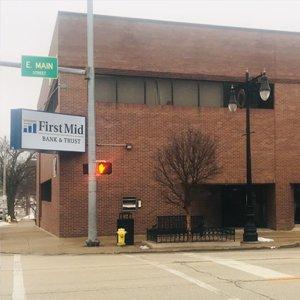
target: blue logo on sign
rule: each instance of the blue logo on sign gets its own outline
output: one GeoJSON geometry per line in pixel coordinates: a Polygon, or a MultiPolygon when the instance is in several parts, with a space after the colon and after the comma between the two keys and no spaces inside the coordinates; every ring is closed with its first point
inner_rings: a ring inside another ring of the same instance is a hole
{"type": "Polygon", "coordinates": [[[35,121],[28,120],[24,120],[23,127],[23,132],[26,133],[37,133],[37,122],[35,121]]]}

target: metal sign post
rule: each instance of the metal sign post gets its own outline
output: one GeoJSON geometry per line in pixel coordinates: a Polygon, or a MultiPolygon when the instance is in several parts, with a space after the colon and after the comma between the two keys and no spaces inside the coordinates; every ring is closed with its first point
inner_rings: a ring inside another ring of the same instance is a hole
{"type": "Polygon", "coordinates": [[[100,242],[97,238],[97,216],[96,193],[97,186],[95,170],[96,168],[96,150],[95,127],[95,112],[94,89],[94,62],[93,23],[93,0],[87,0],[87,53],[88,63],[87,67],[88,89],[88,168],[89,172],[88,187],[88,239],[85,244],[89,247],[99,246],[100,242]]]}

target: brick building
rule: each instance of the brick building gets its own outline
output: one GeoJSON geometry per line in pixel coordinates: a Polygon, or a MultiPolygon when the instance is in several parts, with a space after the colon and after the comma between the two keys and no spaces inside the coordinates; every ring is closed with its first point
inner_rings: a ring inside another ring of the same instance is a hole
{"type": "MultiPolygon", "coordinates": [[[[203,215],[207,225],[242,226],[244,209],[245,159],[245,109],[240,109],[235,113],[230,113],[227,107],[230,83],[243,82],[246,68],[253,75],[257,75],[265,68],[272,86],[271,98],[265,104],[254,98],[251,112],[252,140],[252,169],[256,198],[256,217],[258,226],[288,230],[293,228],[295,223],[299,222],[300,144],[300,34],[296,33],[145,20],[103,16],[94,16],[94,53],[96,80],[95,87],[96,115],[96,144],[117,144],[130,143],[134,146],[130,152],[121,147],[97,146],[97,159],[105,159],[113,162],[113,174],[98,178],[97,206],[99,235],[115,234],[116,220],[121,210],[122,198],[130,196],[141,200],[141,207],[134,214],[136,233],[144,233],[147,228],[154,224],[156,215],[180,214],[179,210],[163,201],[160,189],[153,177],[155,151],[167,142],[168,138],[173,132],[179,132],[191,126],[215,137],[218,141],[217,155],[223,171],[208,185],[208,191],[194,206],[194,213],[203,215]]],[[[87,235],[87,175],[82,174],[83,164],[87,163],[87,153],[60,153],[56,154],[40,154],[38,169],[39,226],[59,236],[78,236],[87,235]],[[52,192],[44,200],[41,191],[45,186],[52,192]],[[58,165],[55,175],[53,169],[54,162],[58,165]]],[[[58,16],[49,55],[57,56],[60,66],[82,68],[86,67],[86,15],[62,12],[58,16]]],[[[87,116],[87,82],[82,75],[61,74],[57,80],[43,82],[37,109],[87,116]]]]}

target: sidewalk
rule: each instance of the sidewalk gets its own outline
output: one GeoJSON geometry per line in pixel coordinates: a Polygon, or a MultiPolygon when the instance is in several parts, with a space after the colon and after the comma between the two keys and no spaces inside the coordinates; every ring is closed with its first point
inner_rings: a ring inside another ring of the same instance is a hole
{"type": "Polygon", "coordinates": [[[252,249],[273,249],[283,247],[296,247],[300,246],[300,228],[298,227],[291,231],[275,231],[267,229],[263,230],[258,230],[260,237],[271,238],[275,242],[268,242],[249,244],[241,243],[242,234],[242,230],[237,230],[236,238],[236,242],[207,242],[158,244],[151,242],[145,242],[145,235],[135,235],[135,245],[131,246],[121,247],[116,247],[116,237],[112,236],[106,237],[100,237],[101,247],[93,247],[89,248],[84,246],[86,238],[58,238],[35,226],[33,221],[25,220],[18,223],[12,223],[8,225],[0,221],[0,252],[12,254],[31,254],[48,255],[71,254],[107,254],[130,253],[155,252],[195,251],[233,250],[252,249]],[[147,245],[150,249],[140,249],[141,245],[147,245]]]}

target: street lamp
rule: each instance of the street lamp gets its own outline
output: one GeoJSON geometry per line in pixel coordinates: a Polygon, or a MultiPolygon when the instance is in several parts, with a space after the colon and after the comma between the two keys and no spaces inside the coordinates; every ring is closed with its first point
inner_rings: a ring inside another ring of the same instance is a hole
{"type": "Polygon", "coordinates": [[[250,127],[250,103],[252,99],[253,95],[257,90],[258,85],[260,85],[259,90],[260,97],[263,101],[267,101],[270,95],[271,90],[269,85],[267,76],[265,71],[256,77],[251,78],[248,71],[246,71],[245,82],[242,87],[238,91],[236,96],[236,91],[233,85],[231,86],[229,103],[228,108],[230,112],[236,112],[239,102],[242,96],[245,102],[246,112],[246,175],[247,179],[246,186],[246,223],[244,226],[243,242],[256,242],[258,238],[257,230],[255,222],[255,217],[254,206],[252,198],[252,180],[251,157],[251,143],[250,136],[251,132],[250,127]]]}

